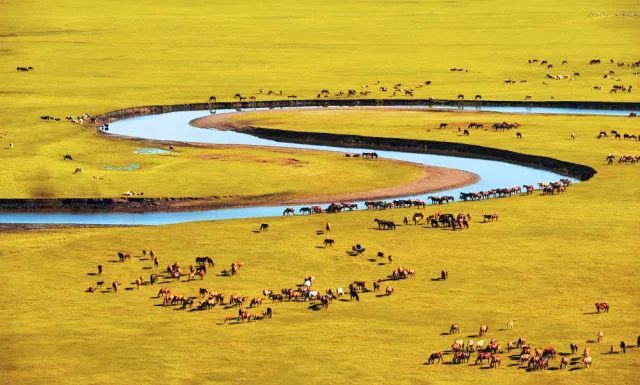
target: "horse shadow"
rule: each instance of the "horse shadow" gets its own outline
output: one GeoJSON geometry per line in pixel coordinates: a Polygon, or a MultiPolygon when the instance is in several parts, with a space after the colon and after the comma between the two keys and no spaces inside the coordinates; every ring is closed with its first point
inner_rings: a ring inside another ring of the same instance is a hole
{"type": "Polygon", "coordinates": [[[252,232],[258,234],[262,232],[259,230],[253,230],[252,232]]]}
{"type": "Polygon", "coordinates": [[[376,259],[372,258],[371,258],[366,259],[370,262],[376,262],[376,259]]]}
{"type": "Polygon", "coordinates": [[[442,281],[446,280],[440,277],[436,277],[438,278],[432,278],[429,280],[434,281],[442,281]]]}
{"type": "Polygon", "coordinates": [[[612,352],[608,351],[610,352],[604,352],[600,354],[603,355],[616,355],[621,353],[617,351],[612,352]]]}
{"type": "Polygon", "coordinates": [[[323,235],[324,233],[324,231],[322,230],[317,230],[316,233],[316,235],[323,235]]]}
{"type": "Polygon", "coordinates": [[[517,363],[512,363],[505,366],[510,367],[519,366],[519,364],[517,363]]]}
{"type": "Polygon", "coordinates": [[[571,354],[572,353],[564,352],[559,352],[561,353],[557,353],[561,356],[570,356],[571,354]]]}
{"type": "Polygon", "coordinates": [[[452,335],[448,332],[444,332],[439,334],[442,336],[445,336],[452,335]]]}
{"type": "Polygon", "coordinates": [[[113,260],[108,260],[109,263],[120,263],[120,260],[116,260],[112,259],[113,260]]]}
{"type": "Polygon", "coordinates": [[[377,297],[375,298],[388,297],[388,295],[384,294],[379,294],[375,296],[377,297]]]}
{"type": "Polygon", "coordinates": [[[383,266],[387,264],[384,262],[380,262],[376,264],[379,266],[383,266]]]}
{"type": "Polygon", "coordinates": [[[473,335],[468,335],[467,338],[477,338],[480,336],[476,334],[473,335]]]}
{"type": "Polygon", "coordinates": [[[340,299],[339,300],[339,301],[344,302],[350,302],[350,300],[342,298],[340,299]]]}
{"type": "Polygon", "coordinates": [[[490,366],[483,366],[478,369],[484,370],[491,369],[493,368],[490,366]]]}
{"type": "Polygon", "coordinates": [[[139,258],[140,261],[147,261],[151,259],[148,258],[139,258]]]}
{"type": "Polygon", "coordinates": [[[590,343],[595,343],[598,341],[594,340],[588,340],[585,342],[590,343]]]}
{"type": "Polygon", "coordinates": [[[324,249],[327,247],[325,246],[316,246],[317,249],[324,249]]]}
{"type": "Polygon", "coordinates": [[[158,282],[160,284],[168,284],[173,282],[173,281],[165,279],[165,280],[158,282]]]}
{"type": "Polygon", "coordinates": [[[546,369],[549,371],[556,371],[560,369],[557,367],[550,367],[546,369]]]}
{"type": "Polygon", "coordinates": [[[322,304],[318,303],[314,304],[312,304],[308,306],[308,309],[314,311],[318,311],[322,310],[322,304]]]}
{"type": "Polygon", "coordinates": [[[600,314],[596,311],[592,311],[594,312],[584,312],[583,315],[591,315],[600,314]]]}
{"type": "Polygon", "coordinates": [[[131,287],[126,287],[125,290],[127,291],[131,291],[135,288],[131,287]]]}
{"type": "Polygon", "coordinates": [[[151,267],[144,267],[141,269],[146,270],[150,270],[153,268],[151,267]]]}
{"type": "Polygon", "coordinates": [[[570,369],[568,370],[570,371],[574,371],[583,369],[580,367],[575,367],[570,369]]]}
{"type": "Polygon", "coordinates": [[[90,272],[86,274],[89,276],[94,276],[98,275],[98,274],[94,272],[90,272]]]}

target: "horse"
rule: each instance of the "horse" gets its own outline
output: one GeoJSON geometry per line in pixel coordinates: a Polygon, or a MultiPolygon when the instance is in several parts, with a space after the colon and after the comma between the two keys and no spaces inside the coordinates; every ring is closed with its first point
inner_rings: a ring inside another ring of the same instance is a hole
{"type": "Polygon", "coordinates": [[[287,207],[283,212],[283,216],[294,215],[295,213],[295,209],[290,207],[287,207]]]}
{"type": "Polygon", "coordinates": [[[567,367],[569,363],[569,359],[565,356],[563,357],[562,358],[559,367],[560,369],[567,368],[567,367]]]}
{"type": "Polygon", "coordinates": [[[609,312],[609,307],[608,303],[604,302],[600,303],[595,303],[596,310],[598,314],[602,312],[607,313],[609,312]]]}
{"type": "Polygon", "coordinates": [[[522,134],[520,132],[516,132],[516,138],[518,139],[522,139],[522,134]]]}
{"type": "Polygon", "coordinates": [[[591,356],[587,356],[582,359],[582,362],[585,368],[590,368],[592,363],[592,358],[591,356]]]}
{"type": "Polygon", "coordinates": [[[71,155],[70,154],[66,154],[63,156],[63,160],[68,160],[73,161],[73,159],[71,155]]]}
{"type": "Polygon", "coordinates": [[[394,288],[390,286],[387,286],[385,290],[385,294],[388,296],[392,295],[394,292],[394,288]]]}
{"type": "Polygon", "coordinates": [[[483,217],[483,222],[498,220],[498,215],[495,213],[491,214],[484,214],[483,217]]]}
{"type": "Polygon", "coordinates": [[[334,239],[330,239],[326,238],[328,239],[324,239],[323,243],[324,245],[324,247],[333,246],[335,242],[335,240],[334,239]]]}
{"type": "Polygon", "coordinates": [[[265,223],[262,223],[259,228],[259,231],[267,231],[269,228],[269,224],[265,223]]]}
{"type": "Polygon", "coordinates": [[[122,252],[118,252],[117,254],[120,262],[125,262],[125,260],[129,259],[130,261],[131,257],[129,253],[122,252]]]}
{"type": "Polygon", "coordinates": [[[481,325],[479,329],[479,333],[478,334],[480,337],[484,335],[488,332],[488,326],[486,325],[481,325]]]}
{"type": "Polygon", "coordinates": [[[571,354],[574,355],[578,352],[579,349],[578,344],[574,343],[570,343],[570,346],[571,354]]]}
{"type": "Polygon", "coordinates": [[[449,334],[459,333],[459,324],[455,323],[450,326],[449,334]]]}
{"type": "Polygon", "coordinates": [[[423,220],[424,218],[424,214],[422,213],[414,213],[413,215],[413,219],[414,225],[417,225],[418,221],[423,220]]]}
{"type": "Polygon", "coordinates": [[[206,265],[207,266],[212,267],[215,265],[213,260],[208,256],[203,256],[201,257],[196,257],[195,260],[196,264],[200,266],[206,265]]]}
{"type": "Polygon", "coordinates": [[[490,357],[490,367],[493,368],[500,366],[501,360],[500,356],[496,355],[497,354],[492,354],[490,357]]]}
{"type": "Polygon", "coordinates": [[[115,280],[112,283],[112,287],[114,292],[117,293],[118,291],[118,289],[120,285],[119,281],[115,280]]]}
{"type": "Polygon", "coordinates": [[[378,292],[379,291],[381,286],[381,281],[379,280],[377,280],[373,282],[373,290],[374,292],[378,292]]]}
{"type": "Polygon", "coordinates": [[[312,209],[309,207],[302,207],[299,209],[299,213],[302,214],[310,214],[312,213],[312,209]]]}
{"type": "Polygon", "coordinates": [[[427,364],[434,364],[437,359],[439,364],[440,363],[444,362],[443,353],[441,352],[434,352],[436,353],[431,353],[427,361],[427,364]]]}
{"type": "Polygon", "coordinates": [[[481,352],[479,353],[478,354],[475,363],[475,365],[478,365],[478,363],[483,364],[484,362],[484,360],[490,360],[491,356],[491,353],[487,352],[481,352]]]}

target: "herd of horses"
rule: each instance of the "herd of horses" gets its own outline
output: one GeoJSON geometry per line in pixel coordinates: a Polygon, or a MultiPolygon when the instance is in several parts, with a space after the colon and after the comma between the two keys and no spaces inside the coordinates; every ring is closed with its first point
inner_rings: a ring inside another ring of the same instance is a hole
{"type": "MultiPolygon", "coordinates": [[[[620,155],[618,158],[618,164],[629,164],[634,165],[632,164],[640,163],[640,155],[620,155]]],[[[608,165],[610,165],[614,163],[617,157],[613,154],[608,154],[605,160],[608,165]]]]}
{"type": "Polygon", "coordinates": [[[608,135],[606,131],[600,131],[598,135],[596,137],[597,139],[601,139],[611,137],[611,138],[621,140],[619,139],[627,140],[631,140],[640,141],[640,135],[630,134],[624,133],[620,133],[619,134],[617,130],[611,130],[608,135]]]}
{"type": "MultiPolygon", "coordinates": [[[[589,346],[585,347],[581,356],[569,359],[570,356],[577,356],[580,346],[572,341],[569,345],[569,352],[561,352],[553,346],[539,347],[535,348],[528,344],[523,336],[514,340],[509,340],[506,344],[506,351],[510,359],[516,363],[508,366],[515,366],[531,371],[545,370],[550,368],[552,362],[560,355],[558,369],[565,369],[572,365],[580,365],[584,368],[590,368],[594,359],[589,346]],[[513,350],[517,354],[512,354],[513,350]]],[[[444,355],[451,354],[451,364],[469,363],[474,352],[477,356],[471,365],[488,364],[490,369],[499,367],[502,361],[501,355],[505,352],[496,338],[492,338],[485,347],[485,339],[474,341],[470,339],[465,343],[464,339],[456,339],[448,351],[439,351],[431,353],[424,364],[431,365],[437,363],[441,364],[445,362],[444,355]]],[[[605,302],[594,304],[598,313],[608,313],[609,305],[605,302]]],[[[469,338],[476,337],[481,338],[488,333],[488,325],[481,325],[478,334],[469,338]]],[[[453,335],[460,332],[460,325],[456,323],[451,325],[448,335],[453,335]]],[[[618,344],[623,354],[630,346],[623,340],[618,344]]],[[[601,343],[605,334],[601,331],[597,334],[597,343],[601,343]]],[[[514,329],[514,323],[512,319],[506,325],[506,330],[514,329]]],[[[613,344],[609,350],[610,355],[616,353],[613,344]]],[[[636,347],[640,347],[640,336],[638,336],[636,347]]]]}
{"type": "MultiPolygon", "coordinates": [[[[535,190],[534,185],[523,185],[504,188],[498,188],[484,191],[472,192],[461,192],[459,196],[459,201],[475,201],[484,199],[508,197],[515,195],[522,194],[531,195],[535,190]]],[[[381,210],[397,208],[425,208],[427,204],[425,201],[414,199],[397,199],[392,201],[365,201],[363,204],[365,209],[370,210],[381,210]]],[[[297,212],[302,215],[325,213],[334,213],[357,210],[359,208],[358,203],[344,202],[332,203],[323,209],[320,205],[300,207],[297,212]]],[[[559,181],[545,183],[545,182],[538,183],[538,187],[543,195],[552,195],[566,191],[566,188],[572,184],[571,180],[562,177],[559,181]]],[[[455,197],[450,195],[437,196],[433,195],[426,198],[432,205],[449,203],[455,201],[455,197]]],[[[282,216],[292,216],[296,214],[296,209],[292,207],[286,207],[283,212],[282,216]]],[[[634,157],[634,162],[640,159],[634,157]]]]}

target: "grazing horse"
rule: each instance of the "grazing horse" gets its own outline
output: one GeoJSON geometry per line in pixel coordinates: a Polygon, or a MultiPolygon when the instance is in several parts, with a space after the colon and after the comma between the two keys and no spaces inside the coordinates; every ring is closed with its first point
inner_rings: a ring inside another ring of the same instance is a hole
{"type": "Polygon", "coordinates": [[[294,215],[295,213],[295,209],[290,207],[287,207],[283,212],[283,216],[294,215]]]}
{"type": "Polygon", "coordinates": [[[591,356],[587,356],[582,359],[582,362],[585,368],[590,368],[592,363],[592,358],[591,356]]]}
{"type": "Polygon", "coordinates": [[[459,333],[459,324],[455,323],[450,326],[449,334],[459,333]]]}
{"type": "Polygon", "coordinates": [[[66,154],[63,156],[63,160],[68,160],[73,161],[73,159],[71,155],[70,154],[66,154]]]}
{"type": "Polygon", "coordinates": [[[570,343],[570,348],[572,356],[573,355],[577,354],[579,348],[578,344],[574,343],[570,343]]]}
{"type": "Polygon", "coordinates": [[[385,290],[385,294],[388,296],[392,295],[394,292],[394,288],[390,286],[387,286],[385,290]]]}
{"type": "Polygon", "coordinates": [[[510,320],[506,325],[508,329],[513,329],[514,325],[514,321],[512,320],[510,320]]]}
{"type": "Polygon", "coordinates": [[[265,223],[262,223],[259,228],[259,231],[267,231],[269,228],[269,224],[265,223]]]}
{"type": "Polygon", "coordinates": [[[488,332],[488,326],[486,325],[481,325],[479,329],[479,333],[478,334],[480,337],[484,335],[488,332]]]}
{"type": "Polygon", "coordinates": [[[207,266],[212,267],[215,265],[213,260],[208,256],[204,256],[200,257],[196,257],[195,260],[196,264],[202,266],[207,266]]]}
{"type": "Polygon", "coordinates": [[[498,214],[494,213],[492,214],[484,214],[483,217],[483,222],[498,220],[498,214]]]}
{"type": "Polygon", "coordinates": [[[562,357],[559,368],[562,369],[567,367],[569,363],[569,359],[565,356],[563,357],[562,357]]]}
{"type": "Polygon", "coordinates": [[[489,352],[481,352],[479,353],[478,354],[475,363],[475,365],[478,365],[478,363],[483,364],[484,362],[484,360],[490,360],[491,356],[491,353],[489,352]]]}
{"type": "Polygon", "coordinates": [[[441,352],[434,352],[436,353],[431,353],[427,361],[427,364],[434,364],[437,359],[439,364],[440,363],[444,362],[443,353],[441,352]]]}
{"type": "Polygon", "coordinates": [[[329,238],[323,240],[325,241],[323,242],[324,246],[325,247],[329,246],[333,246],[335,242],[335,240],[333,239],[327,239],[329,238]]]}
{"type": "Polygon", "coordinates": [[[490,357],[490,367],[493,368],[500,366],[501,360],[500,356],[496,355],[497,354],[492,354],[490,357]]]}
{"type": "Polygon", "coordinates": [[[595,303],[596,310],[598,314],[602,312],[607,313],[609,312],[609,307],[608,303],[604,302],[600,303],[595,303]]]}
{"type": "Polygon", "coordinates": [[[522,139],[522,134],[520,132],[516,132],[516,138],[518,139],[522,139]]]}
{"type": "Polygon", "coordinates": [[[381,285],[381,281],[379,279],[373,282],[373,290],[374,292],[378,292],[380,289],[381,285]]]}
{"type": "Polygon", "coordinates": [[[131,257],[129,253],[122,252],[118,252],[117,254],[120,262],[125,262],[125,260],[129,259],[130,261],[131,257]]]}

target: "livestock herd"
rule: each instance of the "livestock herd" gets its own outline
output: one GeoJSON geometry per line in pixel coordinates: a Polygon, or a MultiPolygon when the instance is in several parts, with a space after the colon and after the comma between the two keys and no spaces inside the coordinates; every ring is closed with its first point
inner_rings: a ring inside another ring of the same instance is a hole
{"type": "MultiPolygon", "coordinates": [[[[155,297],[161,301],[160,306],[192,311],[210,310],[221,306],[224,310],[237,309],[237,314],[223,314],[223,324],[234,320],[241,323],[272,318],[275,304],[286,302],[296,302],[307,303],[312,310],[327,309],[334,300],[348,301],[343,298],[346,291],[343,287],[327,288],[323,293],[314,286],[315,276],[308,276],[303,279],[301,284],[275,291],[271,289],[264,289],[261,295],[251,297],[234,293],[226,294],[216,290],[200,287],[197,295],[187,295],[178,293],[175,289],[165,286],[160,287],[155,297]],[[265,300],[270,300],[272,304],[263,311],[258,311],[265,300]]],[[[140,276],[135,278],[127,290],[138,289],[147,285],[178,283],[184,284],[193,281],[197,275],[203,281],[208,271],[215,268],[215,261],[209,256],[195,257],[195,264],[190,265],[188,273],[182,271],[178,262],[168,265],[163,273],[159,268],[160,264],[158,254],[151,249],[148,254],[146,249],[135,259],[152,262],[152,267],[143,267],[143,269],[154,269],[147,281],[140,276]]],[[[356,280],[347,285],[351,300],[360,301],[360,296],[364,293],[380,293],[383,282],[408,279],[415,275],[415,270],[397,267],[387,277],[375,279],[372,283],[373,290],[369,289],[366,281],[356,280]]],[[[105,283],[102,279],[85,289],[86,293],[94,293],[101,289],[103,293],[118,293],[122,284],[119,280],[115,279],[111,283],[111,288],[103,289],[105,283]]],[[[235,276],[245,263],[233,261],[230,270],[222,270],[219,276],[235,276]]],[[[119,251],[117,255],[118,259],[109,262],[127,263],[133,260],[129,252],[119,251]]],[[[387,285],[383,293],[376,296],[391,296],[396,291],[393,286],[387,285]]],[[[105,271],[104,266],[100,264],[97,268],[97,275],[102,276],[105,271]]],[[[378,256],[384,257],[384,253],[378,251],[378,256]]],[[[364,248],[360,251],[364,254],[364,248]]],[[[392,258],[388,256],[391,263],[392,258]]]]}
{"type": "MultiPolygon", "coordinates": [[[[534,347],[526,341],[524,337],[506,341],[506,351],[509,359],[515,363],[510,365],[530,371],[546,370],[550,368],[553,361],[557,359],[558,354],[561,358],[558,364],[558,369],[565,369],[572,365],[572,370],[578,369],[580,364],[584,368],[590,368],[593,362],[593,358],[590,345],[585,347],[581,356],[570,358],[569,357],[578,355],[579,345],[574,342],[569,343],[569,352],[560,352],[555,346],[534,347]]],[[[450,364],[456,364],[469,363],[473,354],[477,354],[471,365],[475,366],[487,363],[489,368],[498,368],[503,360],[501,356],[505,351],[497,339],[492,337],[485,346],[485,339],[480,339],[475,341],[470,338],[481,338],[487,334],[489,330],[488,325],[481,325],[476,335],[470,335],[466,343],[463,339],[456,339],[449,350],[432,352],[427,358],[425,364],[429,365],[445,363],[445,355],[451,355],[450,364]]],[[[442,335],[453,335],[460,332],[460,326],[457,322],[450,326],[448,333],[442,335]]],[[[608,303],[596,303],[597,312],[608,312],[609,307],[608,303]]],[[[604,332],[598,331],[596,341],[589,340],[586,344],[603,343],[604,332]]],[[[622,353],[626,354],[628,348],[633,347],[623,340],[619,344],[622,353]]],[[[514,321],[510,320],[504,329],[498,331],[512,330],[514,326],[514,321]]],[[[616,354],[614,345],[610,345],[608,354],[616,354]]],[[[640,347],[640,336],[638,336],[636,347],[640,347]]]]}
{"type": "MultiPolygon", "coordinates": [[[[473,192],[461,192],[458,199],[461,201],[472,201],[493,198],[500,198],[523,194],[530,195],[537,189],[532,185],[524,185],[522,186],[516,186],[473,192]]],[[[397,199],[390,201],[366,201],[362,203],[363,207],[368,210],[382,210],[398,208],[425,208],[427,204],[425,201],[417,199],[397,199]]],[[[324,208],[319,205],[299,207],[298,212],[300,215],[304,215],[326,213],[338,213],[344,211],[351,211],[359,209],[359,204],[351,202],[334,202],[324,208]]],[[[542,182],[538,183],[538,188],[542,195],[552,195],[563,192],[572,184],[571,180],[566,178],[562,178],[554,182],[542,182]]],[[[439,205],[454,202],[456,198],[450,195],[443,195],[441,196],[433,195],[426,198],[433,205],[439,205]]],[[[283,216],[291,216],[296,215],[296,208],[292,207],[286,207],[283,212],[283,216]]]]}

